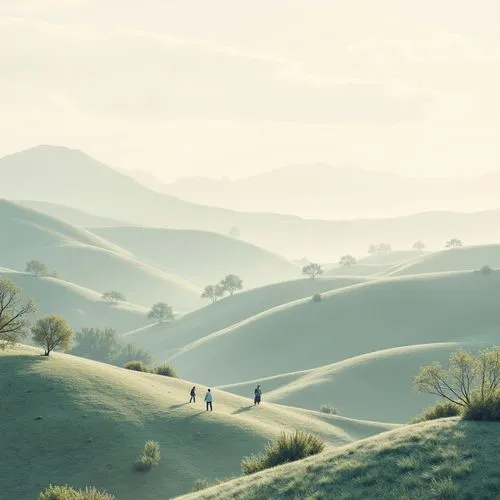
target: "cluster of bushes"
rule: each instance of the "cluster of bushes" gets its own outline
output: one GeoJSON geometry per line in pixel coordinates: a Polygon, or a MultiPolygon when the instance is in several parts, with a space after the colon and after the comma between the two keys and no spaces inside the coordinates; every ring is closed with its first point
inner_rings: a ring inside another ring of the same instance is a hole
{"type": "Polygon", "coordinates": [[[75,340],[77,344],[70,352],[70,354],[118,366],[122,366],[131,361],[140,361],[146,364],[152,363],[152,358],[148,352],[142,349],[137,348],[132,344],[124,344],[114,329],[84,328],[75,334],[75,340]]]}
{"type": "Polygon", "coordinates": [[[211,300],[212,303],[215,303],[218,299],[223,297],[226,293],[233,296],[236,291],[242,290],[243,286],[242,280],[237,276],[233,274],[229,274],[216,285],[209,285],[205,287],[201,295],[201,298],[205,298],[211,300]]]}
{"type": "Polygon", "coordinates": [[[160,446],[158,442],[149,440],[145,443],[144,448],[135,463],[136,470],[143,471],[147,471],[159,464],[161,456],[160,453],[160,446]]]}
{"type": "Polygon", "coordinates": [[[155,367],[151,368],[143,362],[137,360],[133,360],[125,364],[125,368],[127,369],[141,372],[152,373],[159,375],[170,377],[177,378],[177,374],[175,370],[172,366],[167,363],[164,363],[155,367]]]}
{"type": "Polygon", "coordinates": [[[249,456],[243,459],[241,464],[244,474],[250,474],[286,463],[302,459],[319,453],[323,451],[325,446],[322,440],[311,434],[300,431],[296,431],[292,434],[282,433],[276,440],[267,444],[263,454],[249,456]]]}
{"type": "Polygon", "coordinates": [[[322,413],[334,415],[338,415],[339,413],[337,408],[330,404],[323,404],[320,408],[320,412],[322,413]]]}
{"type": "Polygon", "coordinates": [[[68,486],[53,486],[51,485],[39,494],[38,500],[115,500],[114,496],[103,491],[99,491],[92,487],[88,487],[83,490],[76,490],[68,486]]]}
{"type": "Polygon", "coordinates": [[[416,421],[428,420],[461,415],[464,420],[481,420],[500,421],[500,348],[491,348],[480,352],[475,355],[465,351],[457,351],[451,355],[448,369],[446,371],[439,362],[423,367],[415,378],[415,386],[417,390],[439,396],[443,400],[435,406],[426,410],[416,421]]]}

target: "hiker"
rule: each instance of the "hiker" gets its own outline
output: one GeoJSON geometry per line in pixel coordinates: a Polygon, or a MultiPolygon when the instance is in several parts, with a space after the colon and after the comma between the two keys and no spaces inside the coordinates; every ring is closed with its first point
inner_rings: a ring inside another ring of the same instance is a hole
{"type": "Polygon", "coordinates": [[[259,404],[260,406],[262,391],[259,384],[255,389],[254,392],[254,405],[259,404]]]}
{"type": "Polygon", "coordinates": [[[211,392],[211,389],[209,388],[206,394],[204,399],[206,403],[206,411],[208,411],[210,407],[210,412],[211,411],[213,411],[212,403],[213,401],[213,396],[211,392]]]}
{"type": "Polygon", "coordinates": [[[190,399],[189,403],[193,402],[194,404],[196,401],[196,388],[197,387],[193,386],[190,392],[190,399]]]}

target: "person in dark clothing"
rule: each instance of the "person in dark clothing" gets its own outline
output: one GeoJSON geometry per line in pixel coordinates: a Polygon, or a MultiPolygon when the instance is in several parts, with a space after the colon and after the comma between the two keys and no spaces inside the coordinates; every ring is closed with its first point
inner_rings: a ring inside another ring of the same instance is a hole
{"type": "Polygon", "coordinates": [[[204,399],[206,403],[206,411],[208,411],[210,407],[210,412],[211,411],[213,411],[212,403],[213,401],[213,396],[211,392],[211,389],[209,388],[206,394],[204,399]]]}
{"type": "Polygon", "coordinates": [[[261,400],[262,391],[260,387],[260,385],[258,385],[254,391],[254,405],[260,404],[261,400]]]}
{"type": "Polygon", "coordinates": [[[196,388],[197,387],[193,386],[190,392],[190,399],[189,403],[193,402],[194,404],[196,401],[196,388]]]}

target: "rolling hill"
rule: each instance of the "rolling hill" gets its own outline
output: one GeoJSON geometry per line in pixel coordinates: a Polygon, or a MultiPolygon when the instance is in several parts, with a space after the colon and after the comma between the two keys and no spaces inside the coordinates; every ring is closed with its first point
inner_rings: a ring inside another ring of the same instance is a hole
{"type": "Polygon", "coordinates": [[[118,333],[123,333],[133,328],[139,328],[152,322],[147,318],[148,309],[137,305],[124,302],[113,305],[108,304],[101,299],[101,294],[77,285],[59,279],[47,277],[39,278],[28,274],[0,268],[0,275],[16,283],[22,290],[23,297],[32,298],[36,301],[39,315],[59,314],[63,316],[76,331],[84,327],[114,328],[118,333]]]}
{"type": "Polygon", "coordinates": [[[377,280],[359,284],[325,293],[321,302],[314,302],[307,298],[267,311],[187,345],[169,359],[185,377],[205,381],[214,385],[229,384],[318,367],[370,352],[396,347],[442,342],[499,342],[500,311],[497,298],[500,290],[500,273],[484,276],[478,273],[462,272],[377,280]]]}
{"type": "Polygon", "coordinates": [[[398,500],[403,499],[492,499],[500,497],[500,481],[496,451],[500,445],[500,425],[495,422],[465,422],[454,419],[445,419],[432,422],[404,427],[300,461],[227,482],[206,490],[182,497],[183,500],[205,500],[214,499],[249,500],[267,498],[294,499],[301,498],[328,499],[333,498],[398,500]]]}
{"type": "Polygon", "coordinates": [[[130,251],[140,260],[170,273],[181,276],[202,287],[217,283],[226,275],[232,273],[242,278],[244,287],[249,288],[291,279],[300,276],[301,269],[279,256],[240,240],[211,232],[188,230],[178,230],[138,227],[111,227],[91,230],[96,234],[130,251]]]}
{"type": "Polygon", "coordinates": [[[427,394],[418,393],[413,390],[413,380],[422,365],[437,361],[446,366],[451,353],[460,348],[475,350],[479,345],[451,342],[417,345],[388,349],[361,355],[314,369],[294,372],[237,384],[222,385],[220,389],[244,396],[250,396],[258,383],[262,386],[264,401],[318,410],[325,404],[335,407],[341,415],[357,418],[402,423],[408,422],[428,406],[434,403],[436,398],[427,394]]]}
{"type": "Polygon", "coordinates": [[[221,329],[231,326],[262,312],[305,297],[310,297],[317,292],[321,293],[330,290],[340,288],[364,281],[362,278],[349,278],[302,279],[279,283],[251,290],[236,294],[232,297],[227,297],[215,303],[185,315],[177,320],[166,325],[155,325],[130,332],[126,335],[130,341],[150,351],[158,361],[163,361],[168,357],[174,354],[188,343],[193,342],[221,329]]]}
{"type": "Polygon", "coordinates": [[[496,269],[500,268],[500,245],[483,245],[455,248],[429,254],[414,259],[407,263],[400,265],[390,272],[391,275],[396,276],[415,274],[469,270],[479,270],[482,266],[487,265],[496,269]]]}
{"type": "Polygon", "coordinates": [[[253,409],[250,400],[215,390],[214,411],[206,414],[201,401],[193,405],[186,402],[192,382],[135,372],[67,355],[56,353],[47,358],[34,349],[20,347],[0,354],[0,391],[2,398],[0,409],[0,431],[3,437],[2,442],[0,489],[3,498],[34,498],[38,492],[50,484],[69,484],[77,488],[91,484],[112,493],[121,500],[169,498],[192,490],[197,479],[208,478],[212,480],[239,473],[241,458],[260,449],[283,430],[308,429],[323,437],[330,446],[348,443],[396,427],[391,425],[351,420],[275,405],[253,409]],[[157,440],[161,447],[161,463],[147,475],[134,471],[133,465],[146,440],[157,440]]]}
{"type": "Polygon", "coordinates": [[[180,278],[174,277],[134,259],[129,252],[89,232],[30,209],[5,201],[0,200],[0,226],[8,237],[3,241],[0,253],[0,266],[16,270],[24,270],[27,262],[34,259],[42,261],[52,270],[56,270],[61,278],[97,291],[101,293],[110,290],[122,291],[130,301],[146,306],[159,301],[169,302],[177,310],[193,309],[200,305],[199,289],[180,278]]]}
{"type": "Polygon", "coordinates": [[[430,212],[389,219],[365,219],[332,221],[305,219],[295,216],[266,213],[247,213],[193,204],[146,188],[132,179],[76,150],[53,146],[39,146],[0,159],[0,174],[3,180],[0,186],[0,196],[15,200],[34,200],[64,205],[116,220],[125,220],[134,225],[210,231],[226,234],[232,226],[238,227],[243,239],[291,259],[304,256],[314,260],[332,261],[344,254],[363,255],[371,243],[385,241],[395,248],[410,248],[415,240],[420,239],[430,248],[442,248],[444,241],[452,237],[459,237],[469,244],[494,243],[500,239],[499,225],[500,211],[496,210],[474,213],[430,212]]]}

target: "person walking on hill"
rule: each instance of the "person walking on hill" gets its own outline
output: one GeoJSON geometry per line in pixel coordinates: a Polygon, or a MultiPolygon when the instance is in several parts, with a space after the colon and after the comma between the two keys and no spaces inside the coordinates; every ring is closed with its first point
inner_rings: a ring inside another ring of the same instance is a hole
{"type": "Polygon", "coordinates": [[[207,392],[204,399],[206,403],[206,411],[208,411],[210,407],[210,412],[211,411],[213,411],[212,403],[213,401],[213,396],[211,392],[211,391],[210,387],[207,391],[207,392]]]}
{"type": "Polygon", "coordinates": [[[254,392],[254,405],[260,405],[262,392],[262,391],[259,384],[255,389],[254,392]]]}
{"type": "Polygon", "coordinates": [[[190,399],[189,403],[193,402],[194,404],[196,401],[196,388],[197,387],[193,386],[190,392],[190,399]]]}

